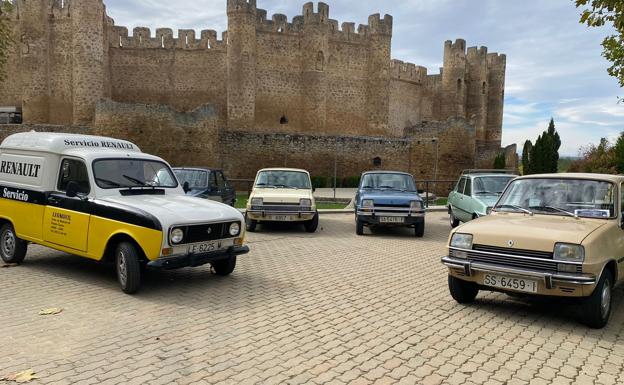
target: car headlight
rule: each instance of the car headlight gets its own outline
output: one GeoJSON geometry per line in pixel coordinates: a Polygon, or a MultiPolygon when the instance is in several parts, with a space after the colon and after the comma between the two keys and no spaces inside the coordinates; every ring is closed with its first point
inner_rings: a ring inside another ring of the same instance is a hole
{"type": "Polygon", "coordinates": [[[422,201],[411,201],[410,205],[410,209],[413,210],[420,210],[423,208],[423,204],[422,201]]]}
{"type": "Polygon", "coordinates": [[[365,208],[373,208],[374,206],[374,201],[371,199],[366,199],[362,200],[362,207],[365,208]]]}
{"type": "Polygon", "coordinates": [[[450,246],[456,248],[466,249],[470,249],[472,248],[473,234],[454,233],[451,239],[450,246]]]}
{"type": "Polygon", "coordinates": [[[554,249],[554,259],[560,261],[579,262],[583,262],[585,255],[583,246],[575,244],[557,243],[554,249]]]}
{"type": "Polygon", "coordinates": [[[184,238],[184,234],[183,230],[179,228],[176,228],[171,231],[170,238],[172,244],[177,244],[181,243],[184,238]]]}
{"type": "Polygon", "coordinates": [[[230,225],[229,230],[229,234],[234,237],[235,236],[239,235],[240,231],[240,224],[236,222],[231,224],[230,225]]]}
{"type": "Polygon", "coordinates": [[[309,207],[313,206],[312,205],[312,203],[311,199],[300,199],[300,206],[309,207]]]}
{"type": "Polygon", "coordinates": [[[251,201],[251,205],[254,206],[262,206],[263,204],[263,198],[252,198],[251,201]]]}

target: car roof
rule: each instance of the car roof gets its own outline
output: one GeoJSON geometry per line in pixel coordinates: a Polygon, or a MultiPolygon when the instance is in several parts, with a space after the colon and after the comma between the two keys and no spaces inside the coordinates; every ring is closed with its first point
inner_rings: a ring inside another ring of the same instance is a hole
{"type": "Polygon", "coordinates": [[[481,177],[508,177],[515,178],[519,176],[516,174],[482,174],[476,173],[478,174],[464,174],[460,176],[465,177],[470,177],[474,178],[481,177]]]}
{"type": "Polygon", "coordinates": [[[223,170],[219,168],[203,167],[174,167],[171,169],[176,170],[182,170],[201,171],[223,171],[223,170]]]}
{"type": "Polygon", "coordinates": [[[369,174],[401,174],[405,175],[412,176],[412,174],[405,172],[400,171],[382,170],[373,170],[369,171],[366,171],[362,173],[362,175],[369,174]]]}
{"type": "Polygon", "coordinates": [[[607,181],[615,183],[620,183],[624,182],[624,175],[601,174],[597,173],[550,173],[548,174],[537,174],[529,175],[518,177],[518,179],[533,179],[537,178],[560,179],[579,179],[592,180],[607,181]]]}
{"type": "Polygon", "coordinates": [[[133,143],[125,140],[99,136],[73,134],[65,133],[55,133],[30,131],[11,135],[4,139],[0,145],[0,149],[6,149],[26,151],[34,151],[51,153],[56,154],[67,154],[71,152],[75,155],[85,156],[86,154],[94,152],[107,153],[131,153],[136,154],[141,152],[140,148],[133,143]]]}
{"type": "Polygon", "coordinates": [[[265,169],[261,169],[257,172],[268,171],[289,171],[298,172],[309,173],[308,171],[303,169],[289,168],[263,168],[265,169]]]}

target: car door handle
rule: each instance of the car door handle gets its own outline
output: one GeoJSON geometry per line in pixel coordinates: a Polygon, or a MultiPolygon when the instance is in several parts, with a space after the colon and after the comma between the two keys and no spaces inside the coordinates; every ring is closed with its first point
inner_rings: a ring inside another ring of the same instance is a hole
{"type": "Polygon", "coordinates": [[[59,204],[60,202],[60,198],[54,196],[50,196],[49,198],[48,196],[48,203],[51,204],[59,204]]]}

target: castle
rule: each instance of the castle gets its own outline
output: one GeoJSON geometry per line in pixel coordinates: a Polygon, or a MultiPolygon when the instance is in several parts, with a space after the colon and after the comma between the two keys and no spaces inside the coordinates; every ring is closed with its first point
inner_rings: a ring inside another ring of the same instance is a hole
{"type": "MultiPolygon", "coordinates": [[[[428,74],[426,68],[391,59],[392,16],[370,15],[367,26],[331,20],[327,3],[307,3],[291,23],[282,13],[267,17],[267,12],[256,7],[256,0],[227,0],[228,29],[219,39],[216,31],[179,30],[176,38],[170,28],[134,28],[131,34],[108,17],[102,0],[15,0],[15,10],[10,15],[16,40],[8,62],[8,79],[0,85],[0,106],[21,106],[25,126],[14,130],[40,126],[48,129],[106,134],[133,140],[145,149],[165,157],[173,164],[203,164],[223,167],[234,177],[251,177],[260,166],[303,166],[316,175],[331,175],[334,163],[339,163],[341,176],[357,175],[372,166],[372,158],[382,159],[384,168],[396,168],[414,173],[419,178],[454,178],[460,169],[478,166],[491,167],[492,160],[501,150],[506,56],[488,52],[486,47],[466,47],[465,40],[447,41],[444,47],[444,63],[439,74],[428,74]]],[[[515,164],[515,147],[505,150],[511,167],[515,164]]]]}

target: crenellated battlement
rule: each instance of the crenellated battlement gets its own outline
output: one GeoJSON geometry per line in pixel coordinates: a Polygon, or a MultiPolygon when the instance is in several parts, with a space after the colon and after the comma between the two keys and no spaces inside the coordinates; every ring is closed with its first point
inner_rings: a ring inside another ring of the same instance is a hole
{"type": "Polygon", "coordinates": [[[466,54],[466,41],[463,39],[456,39],[455,43],[450,40],[445,41],[444,48],[445,56],[450,54],[454,55],[465,56],[466,54]]]}
{"type": "Polygon", "coordinates": [[[488,48],[484,46],[479,47],[473,46],[475,47],[469,47],[467,50],[467,57],[469,61],[472,60],[478,59],[485,60],[487,56],[488,50],[488,48]]]}
{"type": "Polygon", "coordinates": [[[108,26],[108,34],[109,46],[113,48],[140,48],[163,49],[204,50],[226,50],[226,36],[224,32],[222,40],[217,40],[217,32],[213,30],[202,30],[199,39],[197,39],[195,30],[182,29],[178,30],[178,37],[174,39],[173,30],[169,28],[157,28],[154,38],[152,37],[150,28],[142,27],[137,27],[133,29],[132,36],[128,35],[128,28],[121,26],[108,26]]]}
{"type": "Polygon", "coordinates": [[[390,69],[391,78],[398,80],[408,81],[413,82],[420,84],[426,83],[427,73],[427,68],[422,66],[418,66],[412,63],[407,63],[400,60],[393,59],[391,60],[390,69]]]}
{"type": "Polygon", "coordinates": [[[320,23],[324,24],[328,22],[329,18],[329,6],[325,3],[319,1],[317,8],[317,12],[314,11],[314,2],[309,2],[305,4],[304,3],[302,12],[304,24],[313,23],[320,23]]]}
{"type": "Polygon", "coordinates": [[[370,34],[383,35],[392,35],[393,19],[391,15],[386,14],[382,20],[380,14],[374,14],[369,16],[368,21],[368,25],[370,34]]]}
{"type": "Polygon", "coordinates": [[[53,19],[58,19],[71,17],[71,11],[70,13],[71,7],[71,0],[54,0],[51,8],[53,19]]]}
{"type": "Polygon", "coordinates": [[[256,0],[227,0],[227,13],[251,13],[256,12],[257,7],[256,6],[256,0]]]}
{"type": "Polygon", "coordinates": [[[506,65],[506,54],[490,53],[488,54],[487,55],[487,61],[488,65],[490,68],[495,67],[505,67],[506,65]]]}

